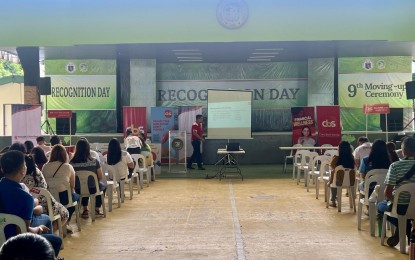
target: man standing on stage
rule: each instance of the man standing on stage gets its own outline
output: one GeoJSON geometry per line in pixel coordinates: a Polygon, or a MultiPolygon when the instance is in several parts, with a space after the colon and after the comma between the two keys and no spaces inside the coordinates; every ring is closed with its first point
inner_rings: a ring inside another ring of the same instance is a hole
{"type": "Polygon", "coordinates": [[[195,169],[191,166],[195,160],[198,166],[198,170],[205,170],[205,168],[203,168],[202,161],[202,155],[200,151],[200,148],[201,142],[204,142],[202,124],[203,120],[203,116],[199,114],[197,115],[196,116],[196,121],[192,126],[192,130],[191,128],[192,134],[191,141],[193,149],[193,152],[187,164],[187,168],[190,169],[195,169]]]}

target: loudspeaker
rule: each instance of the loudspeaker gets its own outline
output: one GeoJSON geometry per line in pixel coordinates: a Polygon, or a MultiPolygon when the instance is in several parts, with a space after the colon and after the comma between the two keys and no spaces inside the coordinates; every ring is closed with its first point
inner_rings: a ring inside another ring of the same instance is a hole
{"type": "Polygon", "coordinates": [[[77,126],[76,121],[76,113],[72,113],[72,118],[56,118],[56,134],[59,135],[69,135],[70,127],[70,121],[71,123],[71,135],[75,135],[77,126]]]}
{"type": "Polygon", "coordinates": [[[51,93],[51,78],[49,77],[45,77],[43,78],[39,78],[39,85],[38,83],[39,89],[39,94],[42,95],[50,95],[51,93]]]}
{"type": "Polygon", "coordinates": [[[415,99],[415,81],[408,81],[410,82],[406,82],[405,85],[406,89],[406,93],[407,99],[415,99]]]}
{"type": "MultiPolygon", "coordinates": [[[[390,108],[390,112],[387,119],[388,123],[388,131],[402,131],[403,129],[403,108],[390,108]]],[[[380,114],[380,126],[382,130],[382,131],[386,131],[386,115],[384,114],[380,114]]]]}

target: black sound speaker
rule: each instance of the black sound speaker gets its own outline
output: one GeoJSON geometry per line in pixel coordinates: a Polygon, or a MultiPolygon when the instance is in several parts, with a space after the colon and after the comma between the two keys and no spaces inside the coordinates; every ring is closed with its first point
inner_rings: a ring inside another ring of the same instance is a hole
{"type": "Polygon", "coordinates": [[[42,95],[50,95],[51,93],[51,78],[49,77],[45,77],[43,78],[39,78],[39,94],[42,95]]]}
{"type": "Polygon", "coordinates": [[[406,89],[406,93],[407,99],[415,99],[415,81],[408,81],[410,82],[406,82],[405,85],[406,89]]]}
{"type": "Polygon", "coordinates": [[[76,121],[76,113],[72,113],[72,118],[56,118],[56,134],[59,135],[69,135],[69,132],[71,135],[75,135],[77,126],[76,121]],[[71,122],[71,126],[70,128],[70,124],[71,122]],[[71,129],[71,134],[70,132],[71,129]]]}
{"type": "MultiPolygon", "coordinates": [[[[390,108],[390,112],[387,119],[388,123],[388,131],[402,131],[403,129],[403,108],[390,108]]],[[[380,114],[380,126],[382,130],[382,131],[386,131],[386,115],[384,114],[380,114]]]]}

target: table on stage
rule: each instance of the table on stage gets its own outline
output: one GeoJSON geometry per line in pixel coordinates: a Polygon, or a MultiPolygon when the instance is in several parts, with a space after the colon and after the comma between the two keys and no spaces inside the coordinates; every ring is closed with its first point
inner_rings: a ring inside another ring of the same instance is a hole
{"type": "Polygon", "coordinates": [[[221,178],[227,176],[225,175],[228,169],[232,170],[234,171],[230,173],[238,173],[241,177],[243,181],[243,176],[241,171],[239,167],[239,156],[241,156],[245,155],[245,151],[242,149],[240,149],[236,151],[229,151],[226,149],[218,149],[217,152],[218,161],[215,163],[216,169],[216,177],[217,175],[221,181],[221,178]]]}

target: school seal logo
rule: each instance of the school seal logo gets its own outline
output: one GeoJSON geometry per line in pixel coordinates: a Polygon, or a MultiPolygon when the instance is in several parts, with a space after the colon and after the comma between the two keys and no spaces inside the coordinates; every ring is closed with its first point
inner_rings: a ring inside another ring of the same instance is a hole
{"type": "Polygon", "coordinates": [[[241,27],[245,24],[248,19],[249,14],[249,10],[248,6],[244,0],[221,0],[218,5],[216,10],[216,14],[218,22],[224,27],[228,29],[237,29],[241,27]]]}

